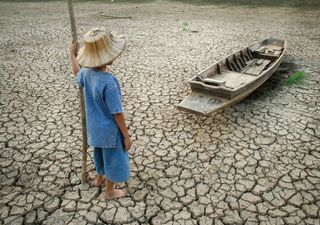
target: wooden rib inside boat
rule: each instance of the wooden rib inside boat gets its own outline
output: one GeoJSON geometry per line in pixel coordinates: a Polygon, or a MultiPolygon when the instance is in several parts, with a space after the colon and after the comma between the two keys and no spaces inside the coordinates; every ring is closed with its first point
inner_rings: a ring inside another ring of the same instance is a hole
{"type": "Polygon", "coordinates": [[[189,80],[189,84],[193,92],[183,100],[178,106],[179,109],[196,113],[207,114],[236,103],[240,101],[252,92],[267,80],[271,76],[281,63],[286,49],[286,41],[284,40],[269,38],[254,44],[230,55],[207,68],[189,80]]]}

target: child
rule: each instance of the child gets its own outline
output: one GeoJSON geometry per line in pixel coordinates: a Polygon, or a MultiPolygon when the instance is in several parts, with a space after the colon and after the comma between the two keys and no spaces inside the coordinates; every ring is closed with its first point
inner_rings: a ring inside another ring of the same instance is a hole
{"type": "Polygon", "coordinates": [[[122,110],[121,90],[117,79],[108,70],[107,65],[111,65],[114,60],[120,55],[125,45],[125,39],[116,39],[108,32],[103,28],[94,28],[84,35],[84,45],[80,50],[78,56],[76,56],[77,43],[70,46],[70,52],[73,69],[78,85],[84,89],[86,104],[86,114],[88,142],[94,149],[94,161],[97,174],[94,185],[99,186],[106,183],[105,194],[105,199],[119,198],[126,196],[126,190],[114,189],[114,182],[126,182],[129,178],[129,159],[127,151],[130,149],[132,143],[130,139],[122,110]],[[84,67],[80,69],[78,64],[84,67]]]}

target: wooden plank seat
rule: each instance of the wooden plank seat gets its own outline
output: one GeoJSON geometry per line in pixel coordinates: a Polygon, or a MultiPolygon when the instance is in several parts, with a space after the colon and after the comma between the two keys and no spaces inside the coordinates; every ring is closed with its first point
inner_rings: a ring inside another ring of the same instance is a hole
{"type": "Polygon", "coordinates": [[[261,74],[261,73],[265,68],[271,61],[272,60],[264,59],[260,59],[256,61],[255,64],[249,65],[251,66],[246,69],[242,71],[243,73],[257,76],[261,74]]]}
{"type": "Polygon", "coordinates": [[[211,78],[206,78],[202,80],[204,81],[202,82],[209,84],[211,84],[219,86],[223,85],[227,82],[224,80],[219,80],[211,78]]]}
{"type": "Polygon", "coordinates": [[[239,87],[239,86],[248,82],[254,79],[254,77],[246,74],[240,73],[231,72],[228,72],[224,73],[224,75],[229,78],[230,76],[230,79],[227,79],[226,82],[225,86],[233,89],[239,87]]]}
{"type": "Polygon", "coordinates": [[[254,76],[236,72],[232,71],[224,71],[220,74],[216,74],[211,78],[206,78],[202,81],[204,81],[207,79],[208,79],[214,80],[215,83],[220,83],[219,87],[220,86],[224,86],[228,88],[232,88],[232,89],[236,88],[241,85],[254,79],[254,76]]]}
{"type": "Polygon", "coordinates": [[[278,57],[279,57],[279,56],[282,52],[283,51],[283,47],[278,46],[274,45],[264,45],[266,46],[262,46],[256,50],[254,52],[261,56],[278,57]]]}

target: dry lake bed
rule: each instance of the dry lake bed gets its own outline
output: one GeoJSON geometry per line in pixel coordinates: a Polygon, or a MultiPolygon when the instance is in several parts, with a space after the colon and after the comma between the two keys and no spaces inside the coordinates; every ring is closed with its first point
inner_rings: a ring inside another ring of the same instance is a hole
{"type": "MultiPolygon", "coordinates": [[[[81,184],[79,179],[81,171],[81,129],[78,92],[68,57],[68,46],[70,42],[70,26],[66,2],[20,3],[0,2],[0,224],[84,225],[89,224],[170,224],[174,225],[245,224],[301,224],[320,225],[320,104],[320,11],[285,8],[208,5],[203,6],[159,1],[145,4],[96,3],[78,3],[74,5],[79,36],[94,26],[104,26],[117,35],[127,38],[127,49],[114,64],[112,70],[121,83],[125,111],[134,145],[130,152],[131,164],[131,181],[127,184],[119,184],[129,188],[130,194],[127,198],[106,202],[101,200],[103,189],[95,187],[91,184],[81,184]],[[252,43],[269,37],[287,39],[288,47],[284,62],[273,76],[262,86],[241,102],[220,112],[204,117],[178,111],[175,106],[191,91],[186,81],[202,69],[229,54],[252,43]],[[304,72],[305,76],[299,84],[289,85],[285,81],[296,71],[304,72]]],[[[91,160],[93,151],[89,148],[89,174],[91,178],[96,174],[91,160]]]]}

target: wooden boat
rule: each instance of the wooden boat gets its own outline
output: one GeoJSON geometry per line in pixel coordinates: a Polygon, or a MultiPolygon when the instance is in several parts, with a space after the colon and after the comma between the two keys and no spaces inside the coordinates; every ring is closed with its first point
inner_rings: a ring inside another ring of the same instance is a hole
{"type": "Polygon", "coordinates": [[[177,107],[182,110],[205,115],[236,103],[240,101],[251,93],[268,79],[276,70],[282,61],[286,50],[286,41],[284,40],[269,38],[254,44],[230,55],[205,69],[188,81],[192,91],[177,107]]]}

